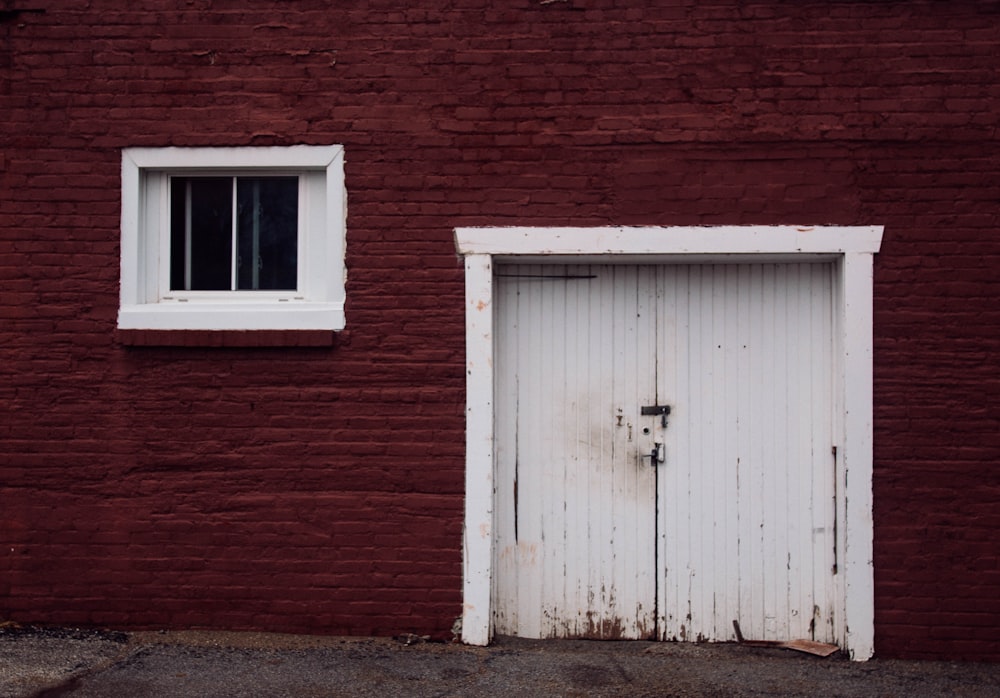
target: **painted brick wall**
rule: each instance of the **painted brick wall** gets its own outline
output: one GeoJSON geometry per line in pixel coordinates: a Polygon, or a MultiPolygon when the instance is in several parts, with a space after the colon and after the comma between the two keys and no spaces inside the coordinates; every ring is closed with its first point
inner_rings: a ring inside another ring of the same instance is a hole
{"type": "Polygon", "coordinates": [[[883,224],[886,238],[876,262],[875,395],[876,655],[1000,660],[1000,376],[1000,291],[999,3],[990,1],[663,2],[443,0],[413,10],[402,3],[240,0],[47,0],[39,12],[0,19],[0,488],[0,619],[122,627],[206,627],[356,634],[415,632],[446,637],[461,608],[464,404],[462,272],[452,242],[452,228],[465,225],[806,223],[883,224]],[[129,146],[283,145],[344,143],[349,196],[347,328],[328,346],[287,346],[274,335],[252,347],[232,337],[216,346],[133,346],[117,333],[120,150],[129,146]]]}

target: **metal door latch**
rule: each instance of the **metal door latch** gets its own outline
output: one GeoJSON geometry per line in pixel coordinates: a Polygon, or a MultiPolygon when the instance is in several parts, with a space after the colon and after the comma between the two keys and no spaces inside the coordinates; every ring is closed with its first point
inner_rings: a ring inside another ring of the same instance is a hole
{"type": "Polygon", "coordinates": [[[661,426],[666,429],[667,425],[667,417],[671,411],[671,407],[668,405],[653,405],[649,406],[642,406],[640,409],[640,414],[644,416],[661,416],[661,426]]]}
{"type": "Polygon", "coordinates": [[[655,467],[657,464],[665,462],[665,451],[664,444],[660,443],[654,443],[653,447],[650,453],[642,456],[644,458],[649,458],[651,466],[655,467]]]}

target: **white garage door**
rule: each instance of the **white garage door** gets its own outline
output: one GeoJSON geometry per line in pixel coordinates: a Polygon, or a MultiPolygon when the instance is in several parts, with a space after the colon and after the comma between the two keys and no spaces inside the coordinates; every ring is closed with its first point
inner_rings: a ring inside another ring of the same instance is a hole
{"type": "Polygon", "coordinates": [[[651,638],[687,640],[732,640],[734,619],[748,639],[810,638],[833,643],[840,634],[834,612],[837,563],[832,378],[833,355],[832,266],[828,263],[635,266],[619,265],[511,265],[496,268],[496,423],[494,624],[496,633],[532,637],[651,638]]]}

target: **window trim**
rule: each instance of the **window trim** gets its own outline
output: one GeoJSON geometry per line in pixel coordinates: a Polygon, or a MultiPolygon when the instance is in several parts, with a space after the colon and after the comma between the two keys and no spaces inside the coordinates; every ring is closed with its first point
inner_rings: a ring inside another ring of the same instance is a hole
{"type": "Polygon", "coordinates": [[[125,330],[342,330],[345,326],[345,294],[346,202],[343,146],[296,146],[282,147],[125,148],[122,152],[121,279],[118,329],[125,330]],[[300,231],[300,258],[307,266],[300,270],[300,288],[295,292],[172,292],[165,299],[161,289],[169,285],[161,278],[169,263],[163,257],[163,240],[170,235],[159,209],[168,189],[169,174],[206,174],[235,171],[257,173],[298,173],[301,177],[300,203],[306,207],[299,217],[305,224],[300,231]]]}

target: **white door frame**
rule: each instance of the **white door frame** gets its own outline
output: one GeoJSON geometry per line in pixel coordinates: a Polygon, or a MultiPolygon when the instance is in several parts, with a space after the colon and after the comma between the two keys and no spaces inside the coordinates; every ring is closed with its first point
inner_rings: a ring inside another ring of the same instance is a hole
{"type": "Polygon", "coordinates": [[[548,263],[704,263],[834,260],[837,375],[833,384],[838,406],[840,444],[837,481],[838,547],[843,550],[839,607],[844,617],[842,645],[854,660],[867,660],[874,652],[874,602],[872,488],[872,433],[873,255],[881,248],[882,226],[722,226],[718,227],[641,227],[563,228],[506,227],[456,228],[457,250],[465,259],[467,397],[463,615],[462,640],[471,645],[487,645],[492,637],[494,414],[493,268],[495,262],[543,260],[548,263]]]}

